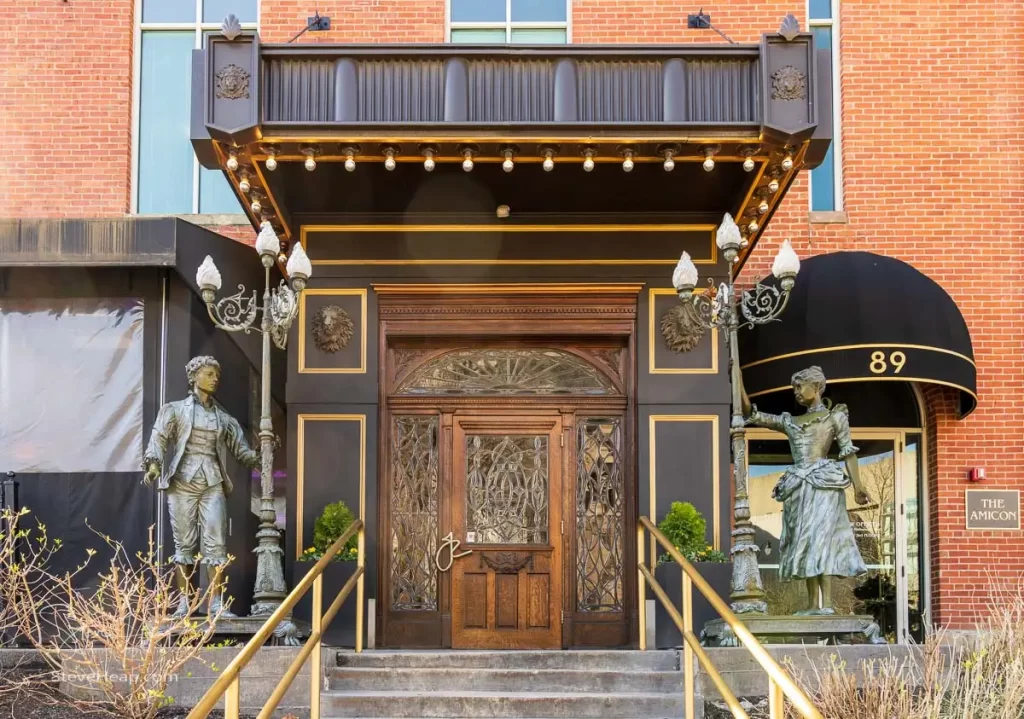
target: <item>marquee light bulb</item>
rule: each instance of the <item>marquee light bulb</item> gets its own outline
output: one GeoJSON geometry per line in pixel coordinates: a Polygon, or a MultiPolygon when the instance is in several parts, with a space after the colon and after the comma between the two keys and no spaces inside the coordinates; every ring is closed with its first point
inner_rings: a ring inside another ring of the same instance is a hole
{"type": "Polygon", "coordinates": [[[239,190],[243,193],[247,193],[251,190],[251,185],[247,174],[243,174],[243,175],[239,183],[239,190]]]}
{"type": "Polygon", "coordinates": [[[769,208],[769,205],[766,200],[762,200],[758,207],[758,213],[762,215],[768,212],[769,208]]]}
{"type": "Polygon", "coordinates": [[[703,168],[706,172],[710,172],[714,170],[715,165],[715,161],[710,151],[706,151],[705,155],[705,159],[703,163],[703,168]]]}
{"type": "Polygon", "coordinates": [[[228,159],[226,162],[226,166],[228,170],[234,172],[239,169],[239,164],[236,152],[231,151],[228,159]]]}
{"type": "Polygon", "coordinates": [[[511,150],[506,150],[504,154],[505,159],[502,165],[503,170],[507,173],[512,172],[514,168],[513,153],[511,150]]]}
{"type": "Polygon", "coordinates": [[[743,167],[744,171],[748,172],[752,172],[755,167],[755,163],[752,158],[748,156],[743,163],[743,167]]]}
{"type": "Polygon", "coordinates": [[[307,171],[312,172],[316,169],[317,164],[315,160],[312,155],[308,155],[304,163],[304,166],[307,171]]]}
{"type": "Polygon", "coordinates": [[[672,152],[669,151],[665,153],[665,159],[663,165],[664,170],[667,172],[673,171],[675,167],[675,163],[672,152]]]}
{"type": "Polygon", "coordinates": [[[633,154],[630,150],[625,153],[625,158],[622,164],[622,168],[624,172],[631,172],[634,168],[634,162],[632,158],[633,154]]]}
{"type": "Polygon", "coordinates": [[[758,231],[759,227],[758,223],[752,220],[748,226],[748,230],[750,234],[754,234],[758,231]]]}
{"type": "Polygon", "coordinates": [[[550,150],[545,153],[545,158],[542,164],[543,170],[547,172],[551,172],[554,168],[554,164],[552,154],[550,150]]]}
{"type": "Polygon", "coordinates": [[[472,157],[472,152],[467,150],[464,154],[465,158],[463,164],[462,162],[462,167],[465,172],[471,172],[474,167],[474,163],[472,157]]]}
{"type": "Polygon", "coordinates": [[[278,168],[278,163],[275,156],[272,153],[266,160],[265,164],[267,171],[274,171],[278,168]]]}
{"type": "Polygon", "coordinates": [[[779,189],[780,185],[777,179],[772,179],[767,186],[770,193],[775,194],[779,189]]]}
{"type": "Polygon", "coordinates": [[[595,165],[593,158],[593,151],[588,149],[585,153],[585,158],[583,164],[583,168],[586,172],[590,172],[594,169],[595,165]]]}
{"type": "Polygon", "coordinates": [[[423,165],[425,171],[430,172],[434,170],[436,166],[436,162],[433,158],[433,154],[434,154],[432,150],[426,150],[424,153],[425,157],[423,165]]]}
{"type": "Polygon", "coordinates": [[[262,209],[262,205],[258,199],[254,199],[250,205],[251,209],[254,214],[260,214],[262,209]]]}
{"type": "Polygon", "coordinates": [[[394,152],[390,149],[385,152],[386,155],[384,163],[385,169],[390,172],[394,170],[396,166],[396,162],[394,158],[394,152]]]}
{"type": "Polygon", "coordinates": [[[356,167],[356,163],[353,155],[351,153],[347,155],[344,165],[346,171],[351,172],[355,171],[356,167]]]}
{"type": "Polygon", "coordinates": [[[781,166],[784,171],[788,172],[793,169],[794,164],[793,159],[791,155],[787,155],[782,161],[781,166]]]}

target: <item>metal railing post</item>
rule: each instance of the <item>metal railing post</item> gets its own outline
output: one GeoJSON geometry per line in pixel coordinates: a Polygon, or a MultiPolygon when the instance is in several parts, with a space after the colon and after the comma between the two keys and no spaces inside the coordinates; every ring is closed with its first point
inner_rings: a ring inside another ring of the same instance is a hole
{"type": "MultiPolygon", "coordinates": [[[[686,719],[695,719],[695,679],[694,652],[689,643],[684,636],[684,703],[686,719]]],[[[682,578],[682,617],[685,631],[692,634],[693,630],[692,581],[684,568],[680,567],[682,578]]]]}
{"type": "Polygon", "coordinates": [[[782,688],[773,678],[769,677],[768,697],[769,701],[769,715],[770,719],[784,719],[785,715],[785,696],[782,688]]]}
{"type": "Polygon", "coordinates": [[[225,692],[225,706],[224,713],[225,719],[239,719],[240,709],[240,676],[236,674],[225,692]]]}
{"type": "Polygon", "coordinates": [[[319,574],[314,581],[312,590],[311,633],[316,638],[310,657],[310,719],[320,719],[320,690],[322,666],[321,646],[323,610],[323,574],[319,574]]]}
{"type": "MultiPolygon", "coordinates": [[[[639,632],[639,650],[647,650],[647,627],[646,604],[646,587],[645,578],[643,572],[638,569],[638,610],[639,632]]],[[[645,558],[645,539],[643,526],[639,525],[637,531],[638,568],[644,566],[645,558]]]]}
{"type": "MultiPolygon", "coordinates": [[[[363,646],[365,588],[364,573],[365,565],[365,528],[361,527],[358,532],[357,547],[357,570],[359,574],[356,587],[356,616],[355,639],[355,653],[362,653],[363,646]]],[[[318,719],[317,716],[311,719],[318,719]]]]}

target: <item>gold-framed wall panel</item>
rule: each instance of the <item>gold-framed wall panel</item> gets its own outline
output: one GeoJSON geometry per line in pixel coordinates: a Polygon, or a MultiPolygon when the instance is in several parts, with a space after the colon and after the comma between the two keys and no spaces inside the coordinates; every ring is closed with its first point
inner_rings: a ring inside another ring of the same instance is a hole
{"type": "Polygon", "coordinates": [[[305,542],[303,533],[305,476],[305,426],[307,422],[359,422],[359,505],[357,518],[365,521],[366,501],[366,437],[367,414],[307,413],[299,413],[297,417],[296,482],[296,498],[295,502],[296,514],[296,545],[296,560],[301,556],[305,542]]]}
{"type": "MultiPolygon", "coordinates": [[[[716,224],[521,224],[402,224],[302,225],[299,240],[308,254],[310,236],[318,233],[337,232],[371,233],[380,232],[500,232],[504,233],[547,232],[671,232],[707,232],[710,257],[692,260],[696,265],[714,265],[718,263],[718,249],[715,240],[716,224]]],[[[454,258],[422,259],[311,259],[312,266],[428,266],[433,265],[456,266],[587,266],[614,265],[641,266],[676,266],[679,258],[673,257],[668,259],[592,258],[568,259],[545,258],[513,259],[466,259],[454,258]]]]}
{"type": "MultiPolygon", "coordinates": [[[[718,415],[704,414],[693,414],[689,415],[677,414],[672,415],[652,414],[649,418],[649,516],[652,522],[657,522],[656,510],[657,506],[656,472],[657,462],[656,431],[658,422],[707,422],[711,424],[712,440],[712,505],[713,509],[712,532],[712,545],[715,550],[719,550],[721,546],[721,500],[720,479],[721,475],[720,448],[720,419],[718,415]]],[[[652,536],[650,551],[652,552],[651,557],[656,557],[655,541],[652,536]]]]}
{"type": "MultiPolygon", "coordinates": [[[[711,363],[709,367],[695,368],[660,368],[656,366],[656,336],[661,337],[660,332],[655,332],[660,324],[656,322],[655,313],[655,303],[656,297],[669,295],[678,296],[677,290],[665,288],[650,288],[648,299],[648,355],[649,359],[648,373],[654,375],[717,375],[719,371],[719,333],[717,328],[712,328],[710,332],[711,350],[711,363]]],[[[694,290],[698,293],[703,293],[705,288],[694,290]]]]}
{"type": "Polygon", "coordinates": [[[298,322],[299,326],[298,333],[298,373],[303,374],[363,374],[367,373],[368,291],[364,288],[317,288],[304,290],[300,297],[298,322]],[[360,325],[359,332],[360,350],[359,354],[360,360],[358,367],[348,368],[315,368],[306,366],[306,339],[307,321],[306,300],[307,296],[358,296],[360,300],[360,325]]]}

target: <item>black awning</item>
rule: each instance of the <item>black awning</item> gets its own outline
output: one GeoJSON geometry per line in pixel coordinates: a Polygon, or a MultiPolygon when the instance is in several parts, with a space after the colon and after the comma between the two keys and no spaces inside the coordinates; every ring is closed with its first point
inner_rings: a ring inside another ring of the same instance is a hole
{"type": "MultiPolygon", "coordinates": [[[[813,257],[803,263],[788,305],[780,321],[742,331],[739,348],[745,386],[751,397],[789,389],[792,373],[813,365],[821,367],[830,382],[891,381],[925,382],[954,387],[960,391],[960,416],[967,416],[977,406],[976,369],[968,327],[954,301],[937,283],[903,261],[865,252],[840,252],[813,257]]],[[[774,278],[763,284],[775,284],[774,278]]]]}

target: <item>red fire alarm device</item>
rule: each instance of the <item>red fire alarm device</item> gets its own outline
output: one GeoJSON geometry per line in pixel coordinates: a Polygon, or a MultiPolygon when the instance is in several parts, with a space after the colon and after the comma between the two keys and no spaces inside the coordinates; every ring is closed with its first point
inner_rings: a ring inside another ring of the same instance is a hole
{"type": "Polygon", "coordinates": [[[984,481],[986,477],[984,468],[977,467],[969,470],[969,480],[973,482],[979,482],[984,481]]]}

